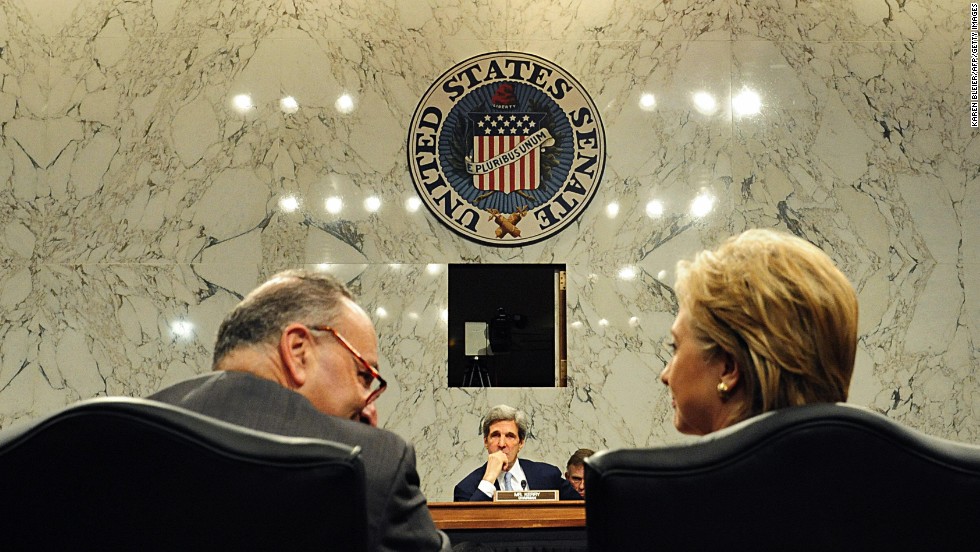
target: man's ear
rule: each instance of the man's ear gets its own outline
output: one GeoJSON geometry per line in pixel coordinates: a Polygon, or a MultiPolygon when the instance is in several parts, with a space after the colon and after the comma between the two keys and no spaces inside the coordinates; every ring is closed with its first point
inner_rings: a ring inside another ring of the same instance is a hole
{"type": "Polygon", "coordinates": [[[301,387],[306,382],[314,363],[313,352],[314,344],[312,332],[302,324],[289,324],[281,334],[278,348],[283,367],[284,374],[289,380],[292,387],[301,387]]]}

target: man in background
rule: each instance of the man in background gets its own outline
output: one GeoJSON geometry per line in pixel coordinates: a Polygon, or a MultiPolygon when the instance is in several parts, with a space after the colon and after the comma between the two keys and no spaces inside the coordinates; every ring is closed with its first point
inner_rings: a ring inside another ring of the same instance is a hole
{"type": "Polygon", "coordinates": [[[499,405],[492,408],[483,419],[482,428],[485,446],[488,454],[486,463],[472,472],[454,487],[454,501],[490,501],[497,490],[558,490],[560,500],[580,500],[581,497],[561,475],[559,468],[549,464],[518,459],[518,454],[524,445],[529,426],[527,416],[521,411],[507,405],[499,405]]]}
{"type": "MultiPolygon", "coordinates": [[[[378,422],[374,401],[387,387],[377,368],[377,338],[373,324],[343,283],[327,275],[296,270],[279,273],[247,295],[222,322],[215,346],[212,373],[199,376],[159,391],[148,398],[175,405],[235,424],[280,435],[326,439],[361,447],[366,479],[369,550],[400,552],[407,550],[450,551],[449,539],[435,527],[420,489],[414,448],[395,434],[372,426],[378,422]]],[[[297,520],[302,519],[302,512],[297,510],[297,520]]]]}
{"type": "Polygon", "coordinates": [[[564,477],[571,485],[584,499],[586,495],[585,487],[584,468],[584,459],[594,455],[595,451],[585,448],[580,448],[572,454],[567,463],[564,477]]]}

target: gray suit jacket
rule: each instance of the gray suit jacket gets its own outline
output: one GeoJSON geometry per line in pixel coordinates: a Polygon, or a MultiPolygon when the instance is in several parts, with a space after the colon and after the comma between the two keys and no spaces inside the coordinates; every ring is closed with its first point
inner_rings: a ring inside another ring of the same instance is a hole
{"type": "Polygon", "coordinates": [[[179,383],[155,393],[148,398],[175,405],[238,425],[281,435],[326,439],[361,447],[366,476],[368,527],[370,534],[369,550],[388,551],[392,552],[450,550],[449,537],[436,529],[419,486],[421,480],[416,470],[414,448],[394,433],[321,413],[304,397],[273,382],[246,373],[218,371],[179,383]]]}

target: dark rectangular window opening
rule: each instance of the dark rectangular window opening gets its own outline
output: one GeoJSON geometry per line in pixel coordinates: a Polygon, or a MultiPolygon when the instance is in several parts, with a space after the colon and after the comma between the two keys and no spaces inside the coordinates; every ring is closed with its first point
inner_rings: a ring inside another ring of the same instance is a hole
{"type": "Polygon", "coordinates": [[[449,300],[448,387],[566,387],[565,264],[449,264],[449,300]]]}

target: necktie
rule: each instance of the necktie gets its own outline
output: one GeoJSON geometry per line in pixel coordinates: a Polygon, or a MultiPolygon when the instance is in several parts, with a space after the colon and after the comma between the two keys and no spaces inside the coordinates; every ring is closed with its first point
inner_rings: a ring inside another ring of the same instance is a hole
{"type": "Polygon", "coordinates": [[[513,490],[512,481],[514,476],[510,473],[508,471],[505,475],[504,479],[505,483],[505,490],[509,491],[513,490]]]}

